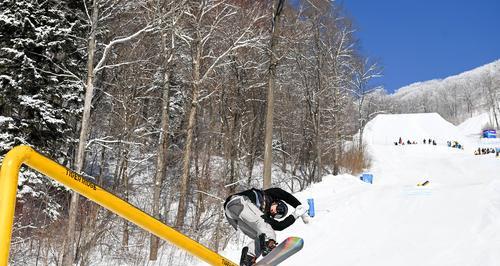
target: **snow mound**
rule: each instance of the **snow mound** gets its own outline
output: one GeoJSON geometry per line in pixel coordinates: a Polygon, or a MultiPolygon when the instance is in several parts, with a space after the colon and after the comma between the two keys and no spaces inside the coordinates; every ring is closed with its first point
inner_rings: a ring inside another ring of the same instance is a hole
{"type": "Polygon", "coordinates": [[[429,139],[436,140],[438,145],[446,145],[447,141],[456,141],[463,143],[465,140],[464,136],[458,128],[444,119],[438,113],[418,113],[416,114],[382,114],[378,115],[366,125],[363,136],[364,142],[370,144],[393,145],[401,137],[404,142],[408,140],[422,143],[424,139],[429,139]]]}

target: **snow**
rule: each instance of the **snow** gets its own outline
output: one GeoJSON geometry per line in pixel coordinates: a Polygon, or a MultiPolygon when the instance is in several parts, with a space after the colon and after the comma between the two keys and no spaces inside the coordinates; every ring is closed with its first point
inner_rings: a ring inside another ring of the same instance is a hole
{"type": "Polygon", "coordinates": [[[3,123],[11,122],[14,120],[10,117],[8,117],[2,116],[0,114],[0,125],[4,124],[3,123]]]}
{"type": "Polygon", "coordinates": [[[25,55],[24,52],[16,50],[17,49],[13,49],[8,47],[4,47],[0,48],[0,50],[5,52],[6,53],[12,53],[14,56],[14,58],[19,58],[24,56],[25,55]]]}
{"type": "Polygon", "coordinates": [[[493,124],[488,113],[484,113],[479,115],[468,119],[458,126],[459,129],[464,135],[471,136],[475,135],[478,136],[483,133],[482,132],[483,128],[489,124],[493,124]]]}
{"type": "MultiPolygon", "coordinates": [[[[398,115],[379,115],[368,123],[364,134],[372,160],[370,171],[375,176],[373,185],[361,182],[358,177],[349,175],[325,176],[321,182],[296,195],[302,202],[311,197],[315,198],[316,215],[308,225],[298,221],[288,229],[277,234],[278,242],[289,236],[299,236],[305,239],[304,249],[279,265],[289,265],[412,266],[443,266],[498,265],[500,261],[500,177],[500,159],[492,155],[473,155],[474,146],[459,149],[448,147],[445,142],[452,139],[473,145],[482,143],[477,136],[469,136],[481,125],[483,116],[471,119],[456,127],[435,114],[402,114],[398,115]],[[397,146],[392,143],[399,137],[415,139],[419,144],[397,146]],[[435,146],[421,143],[423,138],[433,138],[439,143],[435,146]],[[430,182],[426,187],[416,185],[426,180],[430,182]]],[[[221,254],[238,263],[243,244],[232,244],[221,254]]],[[[500,142],[494,140],[490,145],[500,147],[500,142]]]]}
{"type": "Polygon", "coordinates": [[[435,140],[438,145],[446,145],[447,141],[454,140],[464,142],[465,140],[457,127],[443,119],[438,113],[423,113],[421,114],[382,114],[377,116],[365,126],[363,137],[365,143],[371,144],[392,145],[401,137],[404,142],[408,140],[417,142],[421,144],[425,138],[435,140]]]}
{"type": "Polygon", "coordinates": [[[17,82],[17,81],[10,76],[8,75],[0,75],[0,80],[4,80],[8,81],[9,85],[13,87],[16,87],[18,83],[17,82]]]}

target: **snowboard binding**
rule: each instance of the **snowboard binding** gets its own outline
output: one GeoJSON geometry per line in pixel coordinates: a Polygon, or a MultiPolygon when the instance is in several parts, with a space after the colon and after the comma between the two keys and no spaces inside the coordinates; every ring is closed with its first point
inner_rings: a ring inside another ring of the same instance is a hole
{"type": "Polygon", "coordinates": [[[248,254],[248,247],[244,247],[242,250],[242,252],[240,260],[240,266],[251,266],[255,264],[256,262],[256,257],[252,256],[248,254]]]}

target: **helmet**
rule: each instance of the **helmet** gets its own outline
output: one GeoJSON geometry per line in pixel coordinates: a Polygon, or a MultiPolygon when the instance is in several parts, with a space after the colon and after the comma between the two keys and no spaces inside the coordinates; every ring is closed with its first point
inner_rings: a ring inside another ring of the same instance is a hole
{"type": "Polygon", "coordinates": [[[280,200],[275,202],[273,202],[277,204],[276,210],[276,214],[273,217],[273,218],[280,219],[286,216],[288,209],[287,205],[284,201],[280,200]]]}

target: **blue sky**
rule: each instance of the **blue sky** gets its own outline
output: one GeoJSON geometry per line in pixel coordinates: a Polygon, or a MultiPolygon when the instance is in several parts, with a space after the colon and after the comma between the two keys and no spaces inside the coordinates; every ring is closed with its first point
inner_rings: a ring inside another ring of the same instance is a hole
{"type": "Polygon", "coordinates": [[[384,77],[379,78],[376,83],[383,85],[387,91],[392,92],[401,87],[415,82],[451,76],[500,59],[500,0],[477,0],[473,1],[457,0],[416,0],[412,1],[404,0],[343,0],[336,2],[344,7],[345,11],[353,18],[363,54],[372,59],[376,59],[384,67],[384,77]]]}

